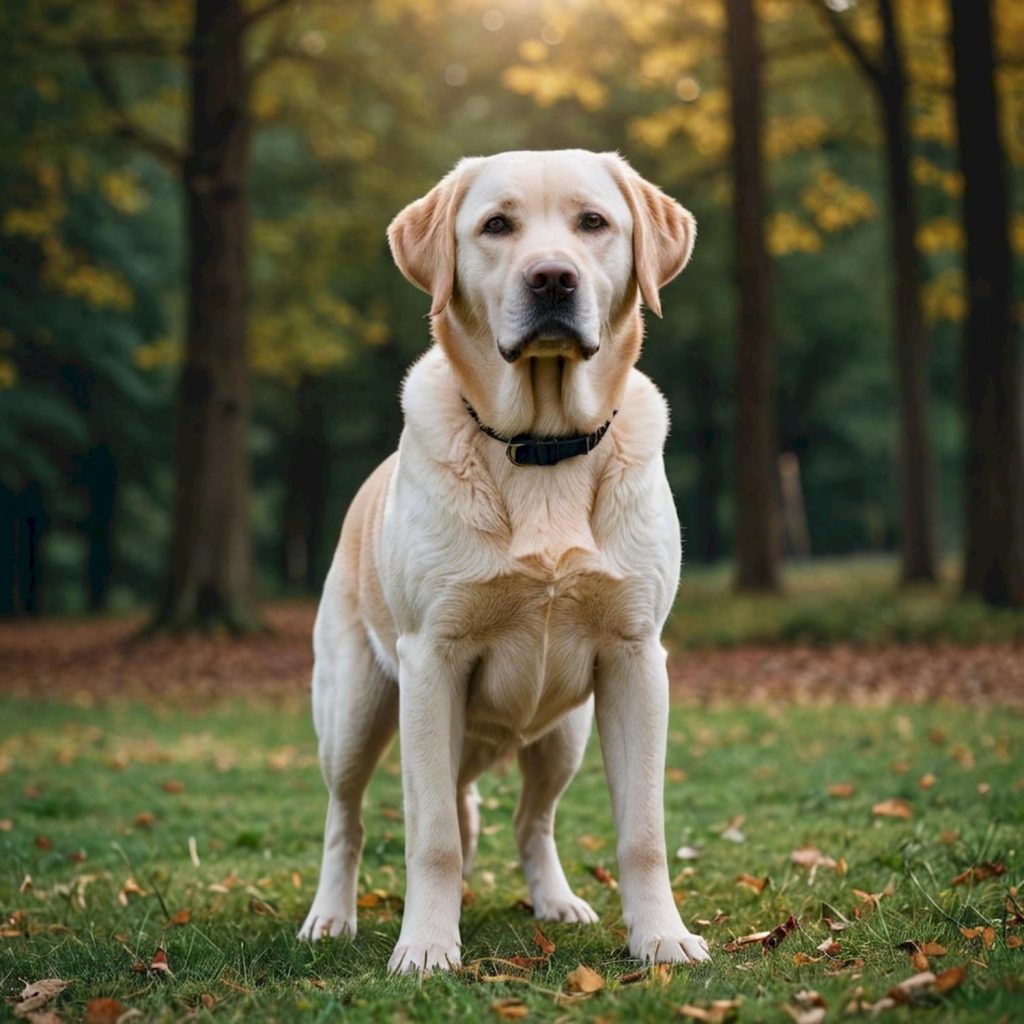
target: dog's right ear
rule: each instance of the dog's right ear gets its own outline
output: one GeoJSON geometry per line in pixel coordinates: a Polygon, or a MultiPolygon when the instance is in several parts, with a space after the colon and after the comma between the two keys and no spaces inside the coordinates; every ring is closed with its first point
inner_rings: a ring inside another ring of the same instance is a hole
{"type": "Polygon", "coordinates": [[[405,207],[390,224],[387,234],[393,258],[403,274],[410,282],[430,294],[432,298],[430,316],[436,316],[444,310],[452,296],[455,277],[455,217],[468,184],[465,166],[472,161],[463,160],[426,195],[405,207]]]}

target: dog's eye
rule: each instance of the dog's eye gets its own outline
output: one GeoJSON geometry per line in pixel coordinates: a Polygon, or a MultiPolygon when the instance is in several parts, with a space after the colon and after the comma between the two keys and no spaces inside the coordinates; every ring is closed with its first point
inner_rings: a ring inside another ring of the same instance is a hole
{"type": "Polygon", "coordinates": [[[597,231],[607,226],[607,222],[604,217],[595,212],[588,212],[583,214],[580,220],[580,226],[583,231],[597,231]]]}
{"type": "Polygon", "coordinates": [[[483,227],[483,233],[493,235],[498,235],[507,233],[511,231],[511,224],[504,216],[496,215],[487,220],[483,227]]]}

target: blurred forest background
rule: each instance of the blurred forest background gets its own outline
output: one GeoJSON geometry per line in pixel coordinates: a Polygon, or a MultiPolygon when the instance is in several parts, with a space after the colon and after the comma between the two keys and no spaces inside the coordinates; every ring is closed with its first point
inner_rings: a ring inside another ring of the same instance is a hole
{"type": "Polygon", "coordinates": [[[155,607],[163,625],[244,627],[253,621],[252,597],[315,592],[321,585],[347,504],[370,469],[395,446],[401,426],[397,395],[404,369],[428,346],[427,302],[391,265],[383,232],[400,207],[425,192],[460,156],[523,148],[615,149],[696,214],[700,234],[693,263],[664,296],[665,319],[650,318],[641,366],[667,394],[674,416],[666,459],[691,563],[732,562],[731,577],[746,590],[778,587],[780,558],[889,551],[903,580],[929,582],[950,562],[965,589],[996,605],[1024,606],[1024,466],[1021,461],[1020,254],[1024,249],[1024,5],[1013,0],[251,0],[6,0],[0,11],[0,85],[7,112],[0,127],[0,615],[155,607]]]}

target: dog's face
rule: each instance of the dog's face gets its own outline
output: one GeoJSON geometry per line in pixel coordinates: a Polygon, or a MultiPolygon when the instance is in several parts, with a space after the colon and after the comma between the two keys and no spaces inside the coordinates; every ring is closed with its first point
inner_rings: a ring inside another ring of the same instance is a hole
{"type": "Polygon", "coordinates": [[[551,154],[507,153],[485,161],[475,170],[455,217],[457,299],[480,317],[503,359],[512,364],[522,358],[556,356],[589,359],[600,350],[603,324],[625,301],[633,275],[632,233],[634,221],[624,194],[600,158],[559,151],[551,154]]]}
{"type": "Polygon", "coordinates": [[[409,205],[395,219],[387,232],[396,263],[409,280],[431,294],[434,332],[457,365],[469,396],[488,404],[482,392],[532,360],[558,357],[564,366],[594,365],[596,378],[613,390],[640,353],[639,299],[660,316],[659,291],[688,261],[695,238],[694,218],[672,199],[643,179],[618,154],[566,150],[510,153],[464,160],[423,198],[409,205]]]}

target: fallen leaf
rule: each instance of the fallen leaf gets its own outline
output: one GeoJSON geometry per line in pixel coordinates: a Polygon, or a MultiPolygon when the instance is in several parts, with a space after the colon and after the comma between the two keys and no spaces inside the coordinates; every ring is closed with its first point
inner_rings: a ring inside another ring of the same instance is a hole
{"type": "Polygon", "coordinates": [[[619,978],[619,985],[628,985],[636,983],[643,980],[647,977],[647,971],[641,970],[627,973],[619,978]]]}
{"type": "Polygon", "coordinates": [[[508,997],[494,1001],[489,1008],[501,1019],[508,1020],[517,1020],[526,1017],[529,1011],[527,1004],[523,1000],[513,997],[508,997]]]}
{"type": "Polygon", "coordinates": [[[936,782],[936,777],[933,773],[928,772],[919,779],[919,787],[926,790],[932,788],[936,782]]]}
{"type": "Polygon", "coordinates": [[[956,886],[964,884],[984,881],[989,878],[1001,876],[1006,872],[1006,866],[998,862],[985,861],[981,864],[968,868],[951,880],[951,885],[956,886]]]}
{"type": "Polygon", "coordinates": [[[787,920],[774,928],[762,941],[762,947],[767,950],[776,948],[788,935],[793,930],[799,927],[799,922],[795,916],[790,915],[787,920]]]}
{"type": "Polygon", "coordinates": [[[167,976],[172,974],[165,949],[159,948],[153,957],[148,967],[148,971],[155,976],[167,976]]]}
{"type": "Polygon", "coordinates": [[[1015,949],[1020,948],[1024,943],[1024,938],[1018,935],[1009,935],[1006,940],[1006,944],[1008,948],[1015,949]]]}
{"type": "Polygon", "coordinates": [[[947,952],[947,948],[935,941],[923,943],[920,947],[920,951],[927,956],[945,956],[947,952]]]}
{"type": "Polygon", "coordinates": [[[795,966],[804,966],[810,964],[821,962],[822,957],[812,957],[801,951],[794,954],[793,961],[795,966]]]}
{"type": "Polygon", "coordinates": [[[828,788],[828,792],[831,797],[839,799],[847,798],[853,796],[855,792],[855,786],[850,783],[833,783],[828,788]]]}
{"type": "Polygon", "coordinates": [[[770,881],[768,876],[760,878],[744,873],[743,873],[736,877],[736,884],[747,888],[757,894],[762,893],[764,889],[768,886],[770,881]]]}
{"type": "Polygon", "coordinates": [[[791,1017],[795,1024],[823,1024],[826,1018],[826,1009],[819,1006],[815,1006],[807,1008],[792,1005],[788,1005],[782,1008],[786,1014],[791,1017]]]}
{"type": "Polygon", "coordinates": [[[549,956],[554,953],[556,949],[556,945],[547,938],[538,926],[535,926],[533,939],[534,943],[541,951],[544,956],[549,956]]]}
{"type": "Polygon", "coordinates": [[[988,926],[983,929],[982,939],[985,950],[989,950],[993,948],[996,936],[994,929],[990,926],[988,926]]]}
{"type": "Polygon", "coordinates": [[[684,782],[687,778],[687,774],[685,770],[678,768],[671,768],[666,770],[666,776],[671,782],[678,783],[684,782]]]}
{"type": "Polygon", "coordinates": [[[254,914],[262,916],[277,916],[277,910],[272,904],[257,897],[251,897],[249,903],[249,911],[254,914]]]}
{"type": "Polygon", "coordinates": [[[22,895],[32,889],[34,884],[31,875],[26,874],[23,879],[18,890],[22,895]]]}
{"type": "Polygon", "coordinates": [[[296,890],[301,890],[302,886],[302,877],[298,871],[293,871],[291,874],[291,883],[296,890]]]}
{"type": "Polygon", "coordinates": [[[596,837],[592,835],[586,834],[579,837],[578,842],[587,850],[593,852],[598,850],[606,845],[606,837],[596,837]]]}
{"type": "Polygon", "coordinates": [[[186,908],[178,911],[168,919],[166,926],[184,926],[191,922],[191,910],[186,908]]]}
{"type": "Polygon", "coordinates": [[[838,867],[835,859],[822,853],[818,848],[811,846],[803,846],[791,852],[790,861],[797,866],[812,869],[823,867],[832,869],[838,867]]]}
{"type": "Polygon", "coordinates": [[[714,1000],[707,1008],[690,1004],[686,1004],[679,1008],[678,1013],[682,1016],[712,1024],[724,1024],[737,1015],[738,1009],[741,1004],[741,1000],[737,998],[728,1000],[714,1000]]]}
{"type": "Polygon", "coordinates": [[[26,1017],[42,1007],[54,999],[69,986],[70,982],[55,978],[49,978],[25,985],[14,1004],[13,1010],[15,1017],[26,1017]]]}
{"type": "Polygon", "coordinates": [[[965,966],[960,965],[941,972],[936,976],[934,987],[937,993],[942,994],[959,986],[966,979],[967,970],[965,966]]]}
{"type": "Polygon", "coordinates": [[[991,790],[991,785],[986,782],[980,782],[977,786],[977,792],[981,795],[987,795],[991,790]]]}
{"type": "Polygon", "coordinates": [[[941,844],[949,846],[955,845],[959,840],[959,832],[954,829],[948,829],[940,833],[937,838],[941,844]]]}
{"type": "Polygon", "coordinates": [[[165,780],[161,785],[161,789],[166,793],[175,795],[182,794],[185,790],[184,783],[177,779],[165,780]]]}
{"type": "Polygon", "coordinates": [[[13,828],[13,820],[9,818],[0,819],[0,832],[10,832],[13,828]]]}
{"type": "Polygon", "coordinates": [[[684,845],[677,849],[675,855],[677,859],[686,861],[699,859],[700,855],[700,851],[694,847],[684,845]]]}
{"type": "Polygon", "coordinates": [[[86,1008],[85,1024],[117,1024],[129,1008],[116,999],[110,998],[97,998],[89,1001],[86,1008]]]}
{"type": "Polygon", "coordinates": [[[979,937],[982,933],[982,928],[980,927],[969,928],[965,927],[960,927],[961,934],[968,940],[973,940],[979,937]]]}
{"type": "Polygon", "coordinates": [[[145,811],[137,814],[134,820],[134,826],[138,828],[150,828],[155,825],[157,820],[156,815],[149,811],[145,811]]]}
{"type": "Polygon", "coordinates": [[[602,866],[598,865],[593,870],[593,874],[596,879],[604,885],[613,890],[618,888],[618,884],[614,877],[602,866]]]}
{"type": "Polygon", "coordinates": [[[743,832],[737,827],[730,826],[721,832],[721,839],[738,844],[745,843],[746,838],[743,832]]]}
{"type": "Polygon", "coordinates": [[[549,966],[549,961],[547,956],[511,956],[506,958],[506,962],[519,969],[529,971],[537,968],[549,966]]]}
{"type": "Polygon", "coordinates": [[[889,997],[899,1001],[919,989],[930,987],[936,982],[936,975],[930,971],[923,971],[899,982],[889,993],[889,997]]]}
{"type": "Polygon", "coordinates": [[[566,982],[570,992],[590,994],[599,991],[605,987],[605,982],[602,976],[588,967],[582,964],[567,975],[566,982]]]}
{"type": "Polygon", "coordinates": [[[919,950],[911,954],[911,962],[914,968],[921,973],[930,969],[930,963],[928,957],[919,950]]]}
{"type": "Polygon", "coordinates": [[[827,938],[817,946],[817,950],[830,957],[836,957],[841,953],[842,949],[841,944],[837,941],[831,938],[827,938]]]}
{"type": "Polygon", "coordinates": [[[900,798],[891,798],[872,805],[872,811],[874,815],[884,817],[892,817],[907,820],[912,819],[913,815],[913,811],[907,801],[900,798]]]}

